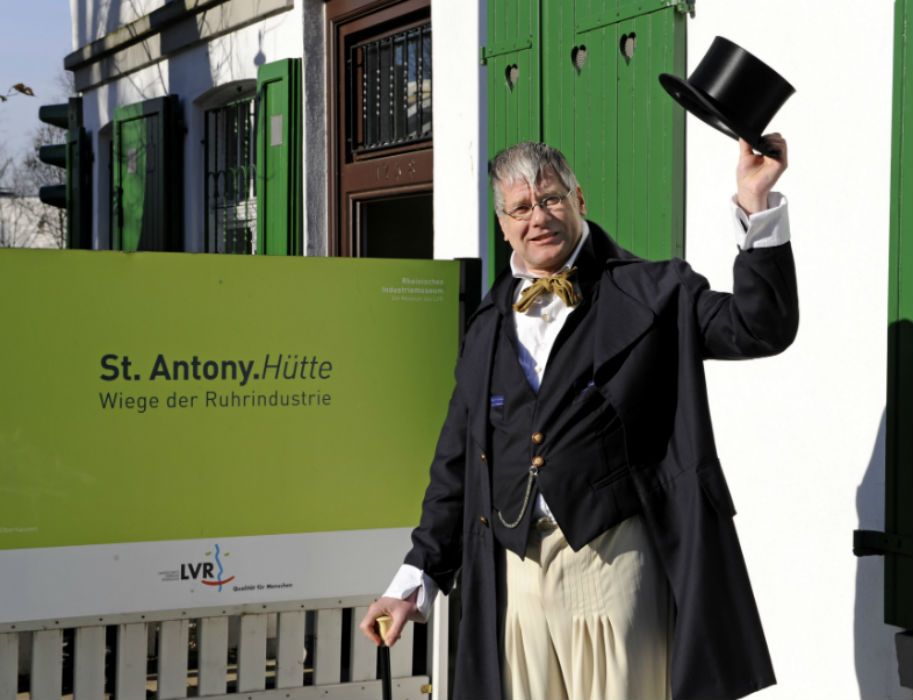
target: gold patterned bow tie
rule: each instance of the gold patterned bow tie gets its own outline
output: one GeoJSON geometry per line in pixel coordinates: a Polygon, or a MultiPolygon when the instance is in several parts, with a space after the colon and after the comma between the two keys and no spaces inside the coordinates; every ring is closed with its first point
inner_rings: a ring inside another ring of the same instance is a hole
{"type": "Polygon", "coordinates": [[[569,307],[575,306],[581,301],[569,277],[575,273],[577,268],[573,267],[562,271],[552,276],[536,279],[534,283],[525,289],[518,300],[513,306],[514,310],[524,314],[530,309],[537,298],[546,293],[556,294],[569,307]]]}

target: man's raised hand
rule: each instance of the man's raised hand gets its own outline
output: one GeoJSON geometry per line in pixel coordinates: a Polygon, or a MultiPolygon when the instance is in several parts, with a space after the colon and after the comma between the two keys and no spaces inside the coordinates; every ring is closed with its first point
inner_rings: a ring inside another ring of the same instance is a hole
{"type": "Polygon", "coordinates": [[[737,202],[749,215],[768,208],[767,196],[788,165],[786,140],[778,133],[772,133],[764,136],[765,141],[778,152],[776,157],[755,154],[750,144],[743,139],[739,139],[740,155],[737,170],[737,202]]]}

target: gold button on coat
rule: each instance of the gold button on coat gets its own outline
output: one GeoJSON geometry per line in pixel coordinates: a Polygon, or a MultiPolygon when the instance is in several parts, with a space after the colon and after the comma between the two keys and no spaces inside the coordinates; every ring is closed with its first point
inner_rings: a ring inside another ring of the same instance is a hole
{"type": "Polygon", "coordinates": [[[481,452],[480,457],[481,461],[483,462],[487,461],[487,456],[485,452],[481,452]]]}
{"type": "Polygon", "coordinates": [[[543,457],[537,454],[532,460],[532,466],[539,468],[545,465],[545,461],[543,457]]]}
{"type": "Polygon", "coordinates": [[[487,517],[483,516],[479,516],[479,521],[483,526],[488,527],[489,525],[489,521],[487,517]]]}
{"type": "Polygon", "coordinates": [[[539,432],[534,432],[531,437],[533,444],[540,444],[544,441],[544,437],[543,433],[539,432]]]}

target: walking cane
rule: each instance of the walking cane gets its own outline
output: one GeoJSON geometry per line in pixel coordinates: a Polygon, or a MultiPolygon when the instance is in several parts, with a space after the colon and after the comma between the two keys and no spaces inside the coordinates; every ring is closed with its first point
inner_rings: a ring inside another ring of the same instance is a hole
{"type": "Polygon", "coordinates": [[[390,649],[385,643],[386,635],[392,623],[392,618],[386,615],[382,615],[376,619],[382,642],[379,649],[380,659],[380,667],[382,687],[382,700],[393,700],[391,680],[390,649]]]}

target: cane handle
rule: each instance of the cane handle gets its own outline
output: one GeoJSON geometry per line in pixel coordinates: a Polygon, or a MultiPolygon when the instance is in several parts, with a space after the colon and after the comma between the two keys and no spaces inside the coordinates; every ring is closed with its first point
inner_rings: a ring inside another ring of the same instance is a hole
{"type": "Polygon", "coordinates": [[[386,644],[386,638],[391,626],[393,623],[393,619],[388,615],[381,615],[376,620],[382,640],[384,640],[384,644],[386,644]]]}

